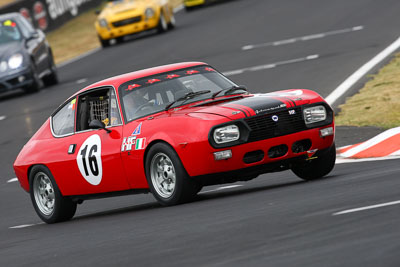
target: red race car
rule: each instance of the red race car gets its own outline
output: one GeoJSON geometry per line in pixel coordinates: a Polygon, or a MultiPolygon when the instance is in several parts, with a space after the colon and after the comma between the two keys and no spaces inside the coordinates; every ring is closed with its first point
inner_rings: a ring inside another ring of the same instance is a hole
{"type": "Polygon", "coordinates": [[[162,205],[173,205],[189,201],[205,186],[209,185],[250,180],[264,173],[290,169],[302,179],[311,180],[325,176],[333,169],[336,158],[334,139],[334,118],[332,109],[318,93],[303,89],[287,90],[264,94],[249,94],[244,86],[238,86],[209,65],[199,62],[187,62],[142,70],[104,80],[82,89],[62,104],[50,117],[24,147],[14,163],[14,169],[21,185],[30,194],[33,205],[40,218],[47,223],[69,220],[74,216],[77,205],[88,199],[134,193],[146,193],[150,191],[162,205]]]}

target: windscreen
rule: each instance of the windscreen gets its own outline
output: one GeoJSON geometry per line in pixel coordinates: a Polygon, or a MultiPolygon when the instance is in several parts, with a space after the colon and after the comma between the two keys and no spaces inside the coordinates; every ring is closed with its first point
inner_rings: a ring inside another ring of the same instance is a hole
{"type": "Polygon", "coordinates": [[[125,115],[128,122],[138,118],[164,110],[170,104],[174,101],[181,99],[189,93],[194,93],[204,91],[210,91],[207,93],[201,94],[195,97],[177,103],[173,107],[193,102],[210,98],[213,94],[222,90],[235,86],[235,84],[209,66],[200,66],[188,69],[184,69],[143,78],[130,81],[121,85],[119,89],[120,98],[125,115]]]}
{"type": "Polygon", "coordinates": [[[0,21],[0,44],[7,43],[8,43],[21,40],[22,38],[21,32],[19,30],[16,22],[13,20],[7,19],[9,20],[6,20],[0,21]]]}

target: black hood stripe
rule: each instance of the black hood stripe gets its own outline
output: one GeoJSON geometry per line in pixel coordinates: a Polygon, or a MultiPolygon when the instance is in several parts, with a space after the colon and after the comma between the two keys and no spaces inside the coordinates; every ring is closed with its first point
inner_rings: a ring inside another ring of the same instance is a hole
{"type": "MultiPolygon", "coordinates": [[[[248,97],[233,101],[228,104],[232,104],[244,106],[249,108],[253,110],[256,115],[258,114],[269,113],[279,110],[286,109],[288,104],[283,101],[276,98],[269,97],[265,96],[256,96],[252,97],[248,97]]],[[[251,115],[250,113],[249,116],[251,115]]]]}

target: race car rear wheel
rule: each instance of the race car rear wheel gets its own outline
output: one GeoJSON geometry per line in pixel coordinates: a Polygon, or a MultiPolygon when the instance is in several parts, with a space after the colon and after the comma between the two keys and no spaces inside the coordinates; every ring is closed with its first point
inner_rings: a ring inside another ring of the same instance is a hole
{"type": "Polygon", "coordinates": [[[54,62],[54,59],[51,53],[50,54],[51,56],[49,60],[49,66],[50,74],[46,76],[43,79],[43,83],[44,81],[45,86],[49,86],[53,85],[58,84],[59,80],[58,77],[57,70],[56,66],[54,62]]]}
{"type": "Polygon", "coordinates": [[[33,205],[39,217],[46,223],[54,223],[68,220],[72,218],[76,212],[77,204],[67,197],[63,197],[49,169],[44,166],[38,165],[39,166],[34,166],[30,173],[30,194],[33,205]]]}
{"type": "Polygon", "coordinates": [[[110,46],[110,41],[108,40],[103,40],[99,35],[98,38],[102,47],[102,48],[106,48],[110,46]]]}
{"type": "Polygon", "coordinates": [[[315,159],[309,160],[302,164],[297,164],[292,167],[292,171],[300,178],[306,180],[313,180],[324,177],[326,175],[331,172],[334,167],[336,159],[336,148],[334,142],[331,147],[323,154],[319,156],[315,159]]]}
{"type": "Polygon", "coordinates": [[[199,190],[200,186],[193,180],[188,175],[175,151],[168,145],[164,143],[157,143],[149,149],[146,159],[146,176],[151,191],[159,203],[166,206],[174,205],[190,201],[196,195],[199,190]]]}
{"type": "Polygon", "coordinates": [[[159,21],[157,29],[158,33],[162,33],[168,30],[168,25],[162,11],[161,10],[160,15],[159,21]]]}

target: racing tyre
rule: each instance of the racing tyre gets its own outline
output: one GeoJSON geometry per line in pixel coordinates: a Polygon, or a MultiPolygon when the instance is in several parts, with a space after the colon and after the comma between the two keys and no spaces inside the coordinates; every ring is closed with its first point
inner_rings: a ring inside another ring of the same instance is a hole
{"type": "Polygon", "coordinates": [[[30,184],[30,196],[35,210],[40,218],[45,222],[49,224],[59,222],[70,220],[74,215],[78,204],[67,197],[63,197],[49,169],[41,165],[37,165],[31,170],[29,178],[30,184]]]}
{"type": "Polygon", "coordinates": [[[315,159],[308,161],[303,164],[299,164],[292,167],[292,171],[300,178],[307,181],[316,179],[321,178],[331,172],[334,167],[336,159],[336,151],[335,142],[323,155],[321,155],[315,159]]]}
{"type": "Polygon", "coordinates": [[[35,66],[33,66],[32,69],[32,77],[33,81],[31,85],[27,86],[24,88],[25,92],[30,93],[38,92],[43,86],[43,81],[40,79],[35,66]]]}
{"type": "Polygon", "coordinates": [[[57,69],[55,65],[53,57],[51,57],[49,65],[49,68],[51,72],[50,74],[44,77],[43,81],[45,86],[49,86],[53,85],[58,84],[59,80],[58,79],[57,69]]]}
{"type": "Polygon", "coordinates": [[[171,11],[170,21],[168,25],[168,29],[171,30],[175,28],[176,24],[175,16],[174,15],[173,11],[171,11]]]}
{"type": "Polygon", "coordinates": [[[168,25],[166,21],[162,11],[161,10],[160,15],[159,21],[157,29],[158,33],[162,33],[168,30],[168,25]]]}
{"type": "Polygon", "coordinates": [[[99,36],[98,36],[100,43],[102,47],[102,48],[106,48],[110,46],[110,41],[108,40],[104,40],[99,36]]]}
{"type": "Polygon", "coordinates": [[[160,204],[167,206],[175,205],[187,202],[193,199],[200,190],[201,188],[199,184],[188,175],[175,151],[168,145],[164,143],[158,143],[151,147],[147,154],[145,165],[146,167],[146,176],[151,192],[160,204]]]}

